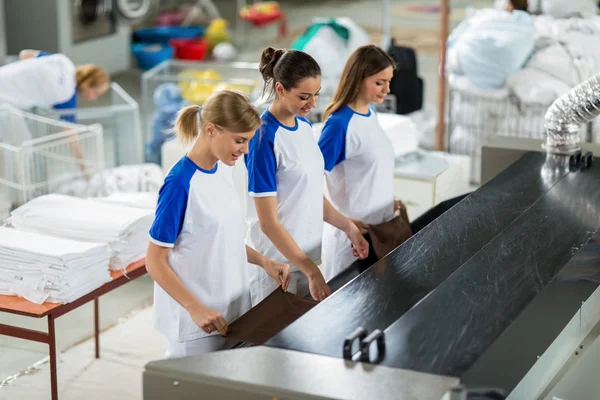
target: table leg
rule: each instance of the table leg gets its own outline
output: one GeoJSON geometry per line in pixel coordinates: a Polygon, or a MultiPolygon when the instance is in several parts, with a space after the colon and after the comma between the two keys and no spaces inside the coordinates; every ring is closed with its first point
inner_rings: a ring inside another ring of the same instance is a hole
{"type": "Polygon", "coordinates": [[[99,333],[99,299],[95,297],[94,302],[94,325],[95,347],[95,357],[96,359],[100,358],[100,354],[99,333]]]}
{"type": "Polygon", "coordinates": [[[51,386],[51,396],[52,400],[58,400],[57,370],[57,356],[56,351],[55,328],[55,323],[53,315],[48,315],[48,338],[49,352],[50,364],[51,386]]]}

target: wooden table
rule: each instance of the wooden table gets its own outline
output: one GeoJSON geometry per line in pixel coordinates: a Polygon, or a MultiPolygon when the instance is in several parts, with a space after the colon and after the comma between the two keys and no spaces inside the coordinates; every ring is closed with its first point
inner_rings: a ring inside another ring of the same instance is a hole
{"type": "Polygon", "coordinates": [[[94,304],[94,326],[95,348],[95,357],[99,359],[99,297],[121,286],[130,281],[142,276],[146,273],[145,260],[143,259],[128,266],[125,271],[125,275],[122,271],[111,272],[112,280],[88,294],[68,304],[45,303],[41,304],[36,304],[17,296],[0,296],[0,311],[35,318],[48,317],[48,333],[0,323],[0,335],[4,335],[48,344],[49,350],[52,400],[58,400],[55,328],[55,319],[93,300],[94,304]]]}

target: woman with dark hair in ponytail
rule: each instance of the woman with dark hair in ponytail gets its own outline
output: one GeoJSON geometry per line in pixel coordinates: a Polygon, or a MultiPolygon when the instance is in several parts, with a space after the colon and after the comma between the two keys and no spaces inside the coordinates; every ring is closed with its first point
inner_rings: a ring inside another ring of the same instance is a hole
{"type": "MultiPolygon", "coordinates": [[[[268,48],[263,51],[260,64],[260,71],[265,81],[265,90],[275,99],[261,117],[262,124],[250,146],[246,160],[249,194],[255,200],[248,203],[247,217],[249,225],[246,243],[260,253],[271,259],[292,265],[288,291],[301,295],[310,293],[315,300],[321,301],[331,293],[319,268],[321,261],[321,245],[324,221],[345,232],[353,246],[354,253],[361,258],[368,256],[368,244],[354,223],[335,210],[323,196],[323,158],[313,134],[312,127],[306,117],[316,103],[321,85],[321,71],[316,61],[309,54],[299,51],[268,48]]],[[[253,307],[277,288],[262,270],[255,267],[250,286],[253,307]]]]}
{"type": "MultiPolygon", "coordinates": [[[[395,211],[401,207],[401,203],[394,200],[394,156],[392,144],[380,125],[374,109],[369,105],[382,103],[390,90],[389,86],[395,66],[394,60],[382,49],[373,45],[366,45],[355,50],[346,63],[337,89],[331,103],[327,106],[323,116],[325,123],[318,143],[324,158],[327,196],[332,205],[345,215],[354,220],[364,234],[369,224],[376,225],[388,222],[393,219],[395,211]]],[[[327,279],[334,276],[356,259],[350,250],[350,243],[343,233],[334,227],[327,226],[324,231],[323,240],[323,256],[324,274],[327,279]]]]}
{"type": "Polygon", "coordinates": [[[218,350],[229,346],[225,339],[228,323],[245,313],[250,307],[248,262],[261,266],[274,283],[286,291],[290,270],[290,266],[269,260],[244,244],[244,230],[240,205],[233,181],[233,167],[240,156],[247,153],[248,145],[260,123],[260,118],[250,101],[240,91],[224,90],[211,95],[204,103],[203,107],[189,106],[180,111],[175,122],[175,132],[183,142],[194,142],[192,149],[172,168],[159,192],[155,221],[150,231],[150,241],[146,258],[147,270],[155,281],[154,302],[154,324],[156,329],[168,337],[167,358],[189,356],[218,350]]]}

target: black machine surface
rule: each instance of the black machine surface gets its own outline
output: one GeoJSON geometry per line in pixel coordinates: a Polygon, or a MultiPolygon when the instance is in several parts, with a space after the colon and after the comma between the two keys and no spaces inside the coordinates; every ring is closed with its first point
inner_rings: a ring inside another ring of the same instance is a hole
{"type": "MultiPolygon", "coordinates": [[[[532,369],[540,356],[549,349],[587,300],[599,297],[600,257],[600,166],[592,163],[570,162],[569,157],[533,151],[526,153],[484,185],[420,229],[411,239],[363,272],[360,265],[353,266],[332,282],[336,292],[261,346],[253,347],[251,356],[274,360],[308,381],[315,379],[318,383],[314,392],[307,386],[296,390],[282,377],[282,367],[274,372],[268,366],[236,367],[231,377],[198,369],[189,385],[222,388],[225,382],[243,382],[242,391],[291,398],[339,398],[331,394],[338,390],[341,398],[364,398],[369,379],[390,379],[389,390],[372,391],[377,397],[428,400],[439,399],[437,391],[429,397],[417,391],[393,393],[416,379],[414,389],[426,387],[426,382],[436,376],[436,387],[449,389],[453,382],[460,382],[470,388],[494,388],[505,394],[510,394],[532,369]],[[336,374],[317,377],[297,368],[304,363],[330,363],[336,374]],[[353,397],[353,380],[339,375],[356,374],[357,395],[353,397]],[[393,378],[389,371],[400,371],[403,377],[393,378]],[[358,337],[354,345],[347,340],[354,334],[358,337]],[[407,371],[424,375],[407,377],[407,371]]],[[[150,389],[152,376],[175,376],[196,362],[229,363],[239,354],[242,360],[251,349],[238,349],[178,362],[171,360],[148,365],[144,385],[150,389]]],[[[488,398],[502,398],[489,392],[488,398]]]]}
{"type": "Polygon", "coordinates": [[[598,285],[592,282],[574,282],[561,276],[574,276],[583,262],[590,264],[590,248],[597,250],[596,240],[588,244],[600,226],[600,168],[596,166],[587,169],[569,168],[565,156],[548,156],[544,153],[529,152],[485,185],[442,215],[408,241],[266,343],[267,346],[300,351],[333,357],[343,357],[343,340],[360,326],[370,333],[377,329],[385,332],[385,353],[378,364],[434,374],[457,376],[474,386],[500,387],[508,394],[536,360],[534,354],[540,354],[598,285]],[[523,325],[520,315],[531,321],[529,328],[512,334],[526,339],[519,348],[530,348],[524,353],[516,350],[511,340],[509,353],[491,349],[500,358],[510,355],[513,360],[526,353],[520,367],[498,375],[498,360],[484,359],[486,353],[503,334],[510,335],[512,324],[523,325]],[[532,318],[527,312],[530,305],[540,312],[532,318]],[[548,293],[563,293],[558,307],[557,298],[548,293]]]}

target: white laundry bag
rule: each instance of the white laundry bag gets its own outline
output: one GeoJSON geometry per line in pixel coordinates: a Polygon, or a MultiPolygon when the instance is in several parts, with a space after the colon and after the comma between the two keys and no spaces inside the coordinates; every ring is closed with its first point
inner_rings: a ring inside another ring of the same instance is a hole
{"type": "Polygon", "coordinates": [[[0,104],[9,104],[20,109],[27,110],[34,107],[49,108],[56,104],[65,102],[71,98],[76,91],[76,67],[67,57],[61,54],[54,54],[47,56],[28,59],[16,62],[0,67],[0,104]]]}
{"type": "Polygon", "coordinates": [[[335,18],[324,18],[318,17],[313,19],[312,24],[303,35],[298,38],[291,47],[291,49],[304,51],[312,56],[317,62],[321,68],[322,76],[322,93],[334,93],[346,62],[353,51],[359,47],[371,43],[368,34],[353,21],[347,17],[335,18]]]}

